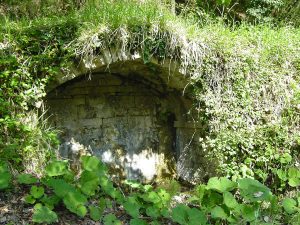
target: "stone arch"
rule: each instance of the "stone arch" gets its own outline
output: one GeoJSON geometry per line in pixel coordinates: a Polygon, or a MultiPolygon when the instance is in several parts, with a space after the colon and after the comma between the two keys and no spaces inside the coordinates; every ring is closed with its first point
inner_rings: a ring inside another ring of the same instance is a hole
{"type": "Polygon", "coordinates": [[[55,126],[62,131],[60,135],[61,141],[60,151],[62,156],[70,158],[82,151],[88,151],[102,158],[102,160],[112,166],[113,173],[123,179],[135,179],[147,182],[167,176],[171,177],[178,176],[191,182],[197,180],[202,177],[201,171],[205,163],[196,143],[201,131],[196,123],[192,123],[192,116],[190,110],[192,102],[188,94],[182,94],[189,81],[188,77],[179,72],[178,64],[169,60],[161,62],[154,60],[146,64],[139,56],[133,55],[122,60],[112,55],[102,54],[91,63],[81,62],[78,67],[67,70],[55,79],[48,87],[48,93],[46,99],[46,103],[49,108],[50,119],[55,126]]]}

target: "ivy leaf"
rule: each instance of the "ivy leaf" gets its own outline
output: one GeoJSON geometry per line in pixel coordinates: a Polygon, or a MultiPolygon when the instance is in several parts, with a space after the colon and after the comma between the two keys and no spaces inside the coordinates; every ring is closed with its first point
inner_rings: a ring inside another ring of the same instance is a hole
{"type": "Polygon", "coordinates": [[[294,199],[290,198],[285,198],[282,202],[283,207],[285,211],[289,214],[293,214],[294,213],[297,211],[297,206],[296,208],[297,203],[294,199]]]}
{"type": "Polygon", "coordinates": [[[214,207],[211,211],[211,215],[213,219],[214,218],[226,220],[228,217],[228,216],[222,207],[218,206],[214,207]]]}
{"type": "Polygon", "coordinates": [[[43,187],[39,187],[34,185],[34,186],[31,187],[30,193],[33,197],[37,199],[43,196],[44,194],[44,189],[43,187]]]}
{"type": "Polygon", "coordinates": [[[98,221],[100,220],[102,216],[102,212],[101,211],[98,207],[93,206],[89,206],[90,215],[91,219],[95,220],[93,221],[98,221]]]}
{"type": "Polygon", "coordinates": [[[42,206],[38,205],[38,206],[34,208],[34,212],[33,214],[32,221],[38,223],[43,223],[50,224],[58,221],[58,218],[56,213],[52,211],[47,207],[46,206],[42,206]]]}
{"type": "Polygon", "coordinates": [[[47,165],[45,171],[47,175],[51,177],[56,176],[58,176],[66,174],[68,170],[68,162],[66,161],[54,161],[47,165]]]}
{"type": "Polygon", "coordinates": [[[234,208],[239,205],[238,204],[238,203],[234,197],[230,192],[224,192],[223,194],[224,204],[229,208],[234,208]]]}
{"type": "Polygon", "coordinates": [[[231,181],[228,179],[224,177],[219,178],[217,177],[213,177],[209,179],[208,183],[206,188],[209,190],[214,190],[218,192],[223,193],[226,191],[231,191],[236,188],[237,184],[235,182],[231,181]]]}
{"type": "Polygon", "coordinates": [[[148,225],[148,223],[147,222],[143,220],[138,218],[135,218],[130,220],[130,225],[148,225]]]}
{"type": "Polygon", "coordinates": [[[121,221],[118,220],[115,215],[110,213],[111,214],[109,214],[104,217],[104,224],[107,225],[120,225],[122,224],[121,221]]]}
{"type": "Polygon", "coordinates": [[[22,173],[24,174],[20,174],[17,176],[17,180],[19,184],[28,184],[26,185],[37,183],[38,181],[39,180],[30,174],[28,174],[22,173]]]}

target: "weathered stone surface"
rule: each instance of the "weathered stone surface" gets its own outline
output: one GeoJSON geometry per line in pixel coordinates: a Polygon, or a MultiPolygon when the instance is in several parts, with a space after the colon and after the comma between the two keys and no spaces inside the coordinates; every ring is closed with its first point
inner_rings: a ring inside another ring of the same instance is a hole
{"type": "Polygon", "coordinates": [[[93,73],[88,76],[80,76],[48,92],[47,101],[53,124],[62,131],[60,136],[62,141],[61,150],[62,156],[73,159],[75,155],[88,152],[101,157],[103,161],[111,165],[112,172],[117,178],[136,179],[147,182],[164,178],[179,176],[191,182],[201,180],[206,173],[208,167],[203,153],[199,147],[198,140],[201,135],[200,128],[191,126],[188,110],[191,106],[191,100],[182,97],[182,93],[175,88],[167,85],[164,79],[144,69],[131,75],[132,68],[141,69],[140,64],[133,64],[131,69],[124,67],[118,67],[120,72],[111,74],[104,72],[93,73]]]}

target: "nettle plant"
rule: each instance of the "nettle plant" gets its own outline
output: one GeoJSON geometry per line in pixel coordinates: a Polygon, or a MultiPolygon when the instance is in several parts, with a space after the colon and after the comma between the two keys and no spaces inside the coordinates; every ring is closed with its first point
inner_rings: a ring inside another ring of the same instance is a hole
{"type": "MultiPolygon", "coordinates": [[[[209,179],[208,183],[198,185],[189,195],[189,199],[184,203],[177,204],[172,198],[176,193],[169,193],[164,189],[129,181],[124,182],[123,191],[113,183],[107,174],[107,170],[104,164],[97,158],[93,156],[82,156],[81,161],[81,170],[79,174],[75,174],[70,168],[68,161],[56,160],[47,165],[44,176],[40,179],[28,174],[19,174],[14,181],[13,177],[10,172],[7,163],[1,162],[0,167],[0,190],[10,191],[12,182],[29,187],[29,192],[24,198],[24,202],[34,207],[32,218],[32,222],[50,224],[58,221],[58,216],[55,211],[61,205],[81,218],[87,216],[96,221],[101,221],[105,224],[123,224],[113,213],[113,205],[119,207],[127,217],[131,224],[164,224],[173,221],[174,223],[195,225],[208,224],[278,224],[283,223],[298,224],[300,217],[300,195],[296,193],[291,197],[282,199],[272,194],[270,189],[258,181],[249,178],[245,178],[233,181],[223,177],[219,178],[215,177],[209,179]]],[[[288,171],[287,180],[295,186],[294,179],[299,178],[300,170],[288,171]]]]}

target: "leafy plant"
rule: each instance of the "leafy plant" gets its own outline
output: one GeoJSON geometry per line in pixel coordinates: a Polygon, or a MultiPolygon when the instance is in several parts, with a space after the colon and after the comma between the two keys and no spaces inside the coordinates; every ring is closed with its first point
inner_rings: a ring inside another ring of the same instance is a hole
{"type": "Polygon", "coordinates": [[[9,187],[10,185],[12,176],[11,175],[9,171],[7,163],[6,163],[2,161],[0,161],[0,190],[3,189],[5,189],[9,187]]]}
{"type": "Polygon", "coordinates": [[[107,225],[120,225],[122,224],[121,221],[118,220],[114,214],[109,214],[105,216],[104,219],[104,224],[107,225]]]}
{"type": "Polygon", "coordinates": [[[45,171],[48,176],[50,176],[50,177],[63,175],[67,173],[67,161],[54,161],[52,162],[46,166],[45,171]]]}
{"type": "Polygon", "coordinates": [[[34,186],[31,187],[30,193],[33,197],[37,199],[42,197],[44,194],[44,189],[43,187],[39,187],[34,185],[34,186]]]}
{"type": "Polygon", "coordinates": [[[55,212],[51,211],[48,207],[44,206],[43,206],[40,204],[36,204],[34,208],[34,212],[32,217],[32,221],[37,223],[50,224],[58,221],[58,218],[55,212]]]}
{"type": "Polygon", "coordinates": [[[199,210],[195,208],[189,208],[188,206],[181,204],[180,204],[173,208],[171,213],[171,217],[173,221],[183,225],[188,224],[192,225],[196,225],[207,224],[207,220],[205,214],[199,210]]]}
{"type": "Polygon", "coordinates": [[[26,185],[37,183],[38,181],[39,180],[30,174],[21,173],[23,174],[19,174],[17,177],[17,180],[19,184],[28,184],[26,185]]]}

